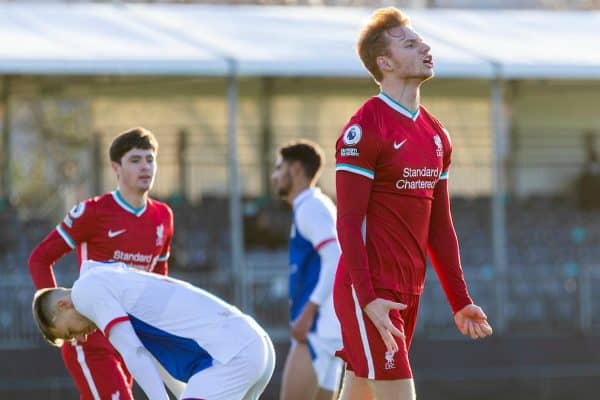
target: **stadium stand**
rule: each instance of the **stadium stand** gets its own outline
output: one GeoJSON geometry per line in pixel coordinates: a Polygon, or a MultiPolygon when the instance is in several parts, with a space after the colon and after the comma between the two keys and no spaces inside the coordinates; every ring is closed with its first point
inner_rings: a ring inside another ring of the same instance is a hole
{"type": "MultiPolygon", "coordinates": [[[[445,386],[457,379],[473,379],[472,396],[490,389],[482,382],[493,381],[499,388],[522,383],[523,376],[534,381],[555,382],[546,377],[567,371],[579,380],[595,367],[586,357],[596,351],[594,342],[586,339],[600,332],[600,322],[592,317],[600,314],[600,292],[591,290],[600,280],[600,271],[596,263],[600,211],[581,211],[576,206],[576,200],[563,197],[536,197],[525,199],[510,199],[507,203],[507,222],[509,241],[509,270],[506,312],[509,327],[504,334],[498,334],[490,346],[468,348],[473,359],[465,360],[457,370],[444,365],[430,365],[428,352],[433,346],[443,352],[442,360],[457,356],[469,344],[461,342],[452,322],[450,310],[431,268],[421,304],[414,352],[415,366],[421,378],[416,384],[426,385],[433,398],[454,398],[443,393],[445,386]],[[552,360],[545,364],[536,359],[514,371],[513,359],[505,359],[504,352],[517,347],[522,354],[537,356],[543,347],[573,346],[573,337],[584,339],[575,350],[552,352],[552,360]],[[544,364],[541,370],[536,363],[544,364]],[[486,362],[484,369],[480,359],[486,362]]],[[[287,254],[285,246],[289,232],[289,210],[280,204],[246,200],[247,207],[245,260],[248,270],[248,292],[252,300],[249,311],[268,328],[281,352],[285,352],[287,344],[287,254]]],[[[232,297],[232,278],[229,274],[228,237],[228,204],[225,198],[207,197],[196,205],[169,199],[173,206],[177,227],[171,265],[172,274],[205,287],[226,298],[232,297]]],[[[5,211],[0,218],[20,228],[0,232],[0,243],[17,242],[2,252],[4,277],[0,284],[0,299],[4,305],[0,317],[0,348],[4,354],[16,351],[38,351],[52,364],[52,354],[36,350],[43,345],[30,319],[30,294],[33,289],[26,268],[27,251],[52,225],[48,220],[20,221],[15,213],[5,211]]],[[[453,213],[461,243],[464,269],[473,296],[487,311],[493,323],[495,318],[497,272],[493,268],[490,232],[490,198],[452,198],[453,213]]],[[[71,264],[77,261],[72,253],[59,262],[55,269],[59,282],[66,285],[76,277],[71,264]]],[[[55,394],[65,399],[74,394],[68,390],[69,380],[58,371],[51,379],[55,394]]],[[[20,396],[39,389],[26,386],[23,379],[0,384],[20,396]]],[[[520,388],[520,393],[533,396],[544,388],[520,388]]],[[[269,392],[275,397],[277,390],[278,374],[269,392]]],[[[588,387],[594,384],[589,380],[584,383],[588,387]]]]}

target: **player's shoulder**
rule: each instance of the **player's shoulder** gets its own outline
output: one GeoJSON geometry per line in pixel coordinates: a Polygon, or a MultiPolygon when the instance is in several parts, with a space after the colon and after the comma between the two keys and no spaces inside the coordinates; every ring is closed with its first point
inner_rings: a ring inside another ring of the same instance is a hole
{"type": "Polygon", "coordinates": [[[382,107],[384,103],[379,96],[379,95],[375,96],[372,96],[365,101],[362,105],[359,110],[368,111],[372,111],[377,110],[382,107]]]}
{"type": "Polygon", "coordinates": [[[314,198],[315,203],[318,203],[318,207],[328,209],[332,208],[331,207],[335,208],[335,205],[331,197],[324,193],[319,189],[315,190],[314,198]]]}
{"type": "Polygon", "coordinates": [[[90,197],[82,202],[86,207],[95,208],[104,208],[113,206],[117,203],[114,198],[114,192],[107,192],[100,195],[90,197]]]}
{"type": "Polygon", "coordinates": [[[436,130],[440,133],[444,133],[446,136],[448,133],[446,129],[440,120],[427,109],[424,105],[420,105],[419,108],[420,108],[419,112],[429,123],[433,125],[436,130]]]}
{"type": "Polygon", "coordinates": [[[335,213],[335,205],[331,199],[319,189],[313,189],[306,199],[300,203],[296,213],[299,218],[305,220],[317,222],[320,222],[323,217],[332,213],[335,213]]]}
{"type": "Polygon", "coordinates": [[[431,124],[443,141],[447,141],[451,146],[451,140],[450,135],[448,131],[439,119],[432,114],[424,105],[420,105],[420,112],[423,117],[427,119],[427,121],[431,124]]]}
{"type": "Polygon", "coordinates": [[[78,278],[74,283],[72,287],[72,297],[77,307],[84,306],[89,310],[91,305],[103,297],[109,292],[113,290],[120,285],[124,284],[122,276],[115,276],[121,263],[111,263],[99,262],[88,260],[82,264],[82,269],[78,278]]]}
{"type": "Polygon", "coordinates": [[[111,213],[119,212],[122,208],[116,191],[110,191],[97,196],[92,197],[86,200],[86,205],[90,210],[94,210],[94,212],[102,214],[105,213],[111,213]]]}
{"type": "Polygon", "coordinates": [[[165,202],[158,200],[154,198],[148,197],[147,202],[147,206],[152,209],[172,215],[173,213],[171,207],[165,202]]]}
{"type": "Polygon", "coordinates": [[[382,101],[375,96],[366,100],[352,116],[343,129],[337,143],[337,147],[344,146],[356,146],[364,138],[373,138],[373,135],[378,135],[380,131],[379,127],[381,118],[381,111],[382,101]]]}
{"type": "Polygon", "coordinates": [[[170,206],[166,203],[162,201],[149,197],[148,198],[146,205],[148,209],[155,213],[162,215],[171,219],[173,218],[173,211],[170,206]]]}
{"type": "Polygon", "coordinates": [[[378,119],[378,115],[380,111],[382,101],[378,97],[374,96],[365,101],[355,112],[351,117],[346,127],[347,127],[353,124],[357,124],[361,125],[368,126],[375,123],[378,119]]]}
{"type": "Polygon", "coordinates": [[[365,101],[357,110],[351,119],[359,123],[367,125],[375,124],[379,118],[379,114],[384,103],[377,96],[373,96],[365,101]]]}
{"type": "Polygon", "coordinates": [[[88,260],[90,261],[84,261],[81,267],[79,276],[74,283],[72,287],[74,293],[78,292],[85,293],[90,291],[96,286],[95,282],[97,279],[98,272],[94,261],[88,260]]]}
{"type": "Polygon", "coordinates": [[[78,218],[86,214],[92,214],[96,213],[98,209],[106,206],[110,194],[103,194],[103,195],[91,197],[79,202],[72,206],[68,213],[69,216],[74,219],[78,218]]]}

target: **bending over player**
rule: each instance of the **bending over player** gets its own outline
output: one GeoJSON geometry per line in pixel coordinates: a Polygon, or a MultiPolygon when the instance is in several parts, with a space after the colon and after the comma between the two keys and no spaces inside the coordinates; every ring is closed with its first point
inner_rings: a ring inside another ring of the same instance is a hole
{"type": "Polygon", "coordinates": [[[64,341],[86,341],[87,335],[99,329],[124,359],[126,365],[149,399],[168,399],[164,383],[178,399],[245,400],[257,400],[272,376],[275,363],[274,349],[269,336],[254,320],[210,293],[182,281],[133,269],[122,263],[104,263],[87,261],[82,264],[80,276],[71,289],[51,288],[37,290],[32,305],[33,315],[43,336],[53,345],[58,346],[64,341]]]}

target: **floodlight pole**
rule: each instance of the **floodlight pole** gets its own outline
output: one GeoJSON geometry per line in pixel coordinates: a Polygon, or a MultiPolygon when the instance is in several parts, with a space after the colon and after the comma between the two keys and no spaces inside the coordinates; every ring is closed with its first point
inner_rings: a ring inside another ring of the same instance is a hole
{"type": "Polygon", "coordinates": [[[238,109],[237,62],[233,59],[229,58],[227,60],[229,71],[227,82],[228,120],[228,150],[229,172],[229,189],[230,197],[229,206],[230,223],[231,269],[234,286],[234,298],[235,304],[246,312],[248,300],[246,272],[244,262],[243,235],[243,225],[239,171],[238,140],[238,131],[237,127],[238,109]]]}
{"type": "Polygon", "coordinates": [[[508,270],[506,228],[506,180],[507,182],[505,163],[507,151],[507,141],[508,137],[506,115],[506,110],[504,102],[504,83],[501,77],[500,65],[495,64],[495,78],[491,81],[490,106],[494,148],[493,155],[493,184],[492,207],[492,243],[493,259],[496,272],[496,311],[497,321],[492,321],[495,329],[500,333],[504,332],[507,326],[506,304],[508,300],[508,270]]]}
{"type": "Polygon", "coordinates": [[[1,162],[1,170],[0,177],[1,181],[0,188],[0,200],[4,199],[9,200],[11,194],[12,178],[11,148],[11,118],[10,95],[10,89],[11,81],[10,77],[5,76],[2,85],[2,93],[1,100],[3,108],[2,127],[2,152],[0,160],[1,162]]]}

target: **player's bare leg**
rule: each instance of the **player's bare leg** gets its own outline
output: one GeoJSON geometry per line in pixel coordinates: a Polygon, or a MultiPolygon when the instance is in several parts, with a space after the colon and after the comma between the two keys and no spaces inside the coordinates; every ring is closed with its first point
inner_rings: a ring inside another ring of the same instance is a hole
{"type": "Polygon", "coordinates": [[[295,343],[291,348],[284,367],[280,400],[299,400],[314,399],[316,395],[318,386],[317,378],[313,368],[309,350],[307,344],[303,343],[295,343]]]}
{"type": "Polygon", "coordinates": [[[315,398],[315,400],[333,400],[337,399],[337,393],[321,388],[319,388],[317,394],[315,398]]]}
{"type": "Polygon", "coordinates": [[[368,383],[368,379],[364,378],[358,377],[351,371],[346,370],[343,382],[341,391],[340,400],[374,400],[372,393],[368,383]]]}
{"type": "Polygon", "coordinates": [[[412,379],[386,380],[369,380],[369,385],[377,400],[416,400],[416,396],[414,384],[414,380],[412,379]]]}

